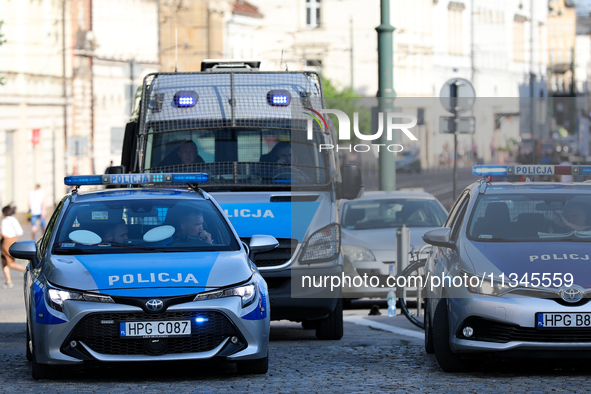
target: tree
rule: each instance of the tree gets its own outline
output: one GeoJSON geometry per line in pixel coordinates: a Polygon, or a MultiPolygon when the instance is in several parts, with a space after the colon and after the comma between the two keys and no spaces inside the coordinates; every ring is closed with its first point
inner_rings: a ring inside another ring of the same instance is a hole
{"type": "MultiPolygon", "coordinates": [[[[344,112],[348,115],[351,122],[351,127],[353,127],[354,113],[358,113],[359,121],[359,129],[362,134],[370,134],[375,133],[375,130],[371,130],[371,109],[363,105],[364,103],[360,95],[356,94],[351,87],[347,87],[341,88],[331,80],[323,76],[322,78],[323,84],[323,90],[327,108],[340,110],[344,112]]],[[[360,142],[351,129],[351,140],[347,141],[339,141],[340,144],[356,144],[360,142]]],[[[337,125],[338,123],[336,116],[329,114],[332,120],[333,124],[337,125]]]]}

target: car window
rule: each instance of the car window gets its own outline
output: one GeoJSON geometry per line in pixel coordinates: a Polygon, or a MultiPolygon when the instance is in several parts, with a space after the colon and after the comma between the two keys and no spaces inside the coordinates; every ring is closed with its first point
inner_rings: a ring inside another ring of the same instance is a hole
{"type": "Polygon", "coordinates": [[[205,188],[220,185],[237,184],[254,186],[273,183],[287,184],[294,183],[311,185],[316,184],[326,184],[329,180],[327,154],[318,148],[324,141],[322,133],[314,133],[313,140],[308,140],[306,132],[302,130],[297,130],[290,125],[280,125],[276,128],[229,128],[215,129],[199,127],[191,128],[182,122],[170,122],[163,124],[157,123],[149,125],[145,161],[145,168],[153,172],[206,172],[210,174],[210,178],[205,188]],[[180,152],[189,149],[192,153],[186,157],[180,152]]]}
{"type": "Polygon", "coordinates": [[[56,208],[47,225],[44,235],[39,244],[39,252],[40,256],[44,256],[47,250],[48,245],[56,226],[57,218],[59,217],[60,213],[63,208],[65,200],[62,200],[59,204],[57,208],[56,208]]]}
{"type": "Polygon", "coordinates": [[[219,251],[238,250],[239,246],[224,218],[209,200],[172,200],[161,199],[139,200],[125,200],[78,202],[70,204],[62,222],[54,244],[54,253],[69,254],[81,253],[88,254],[150,252],[155,250],[164,252],[185,251],[219,251]]]}
{"type": "Polygon", "coordinates": [[[446,214],[442,207],[434,200],[428,199],[399,198],[395,199],[387,199],[365,200],[354,201],[344,204],[342,218],[342,226],[348,229],[357,230],[398,227],[405,225],[408,227],[440,227],[445,220],[446,214]]]}
{"type": "Polygon", "coordinates": [[[564,241],[591,242],[591,196],[580,194],[516,194],[483,195],[479,197],[468,224],[468,237],[473,240],[484,242],[513,241],[534,241],[541,242],[564,241]]]}
{"type": "Polygon", "coordinates": [[[469,190],[465,190],[456,201],[456,202],[452,208],[452,209],[444,224],[444,227],[452,227],[452,225],[456,219],[459,211],[460,207],[462,207],[464,202],[468,197],[469,199],[469,190]]]}
{"type": "Polygon", "coordinates": [[[452,228],[451,239],[456,240],[464,218],[466,213],[469,201],[469,194],[467,194],[467,197],[462,200],[459,206],[458,214],[456,216],[452,224],[452,228]]]}

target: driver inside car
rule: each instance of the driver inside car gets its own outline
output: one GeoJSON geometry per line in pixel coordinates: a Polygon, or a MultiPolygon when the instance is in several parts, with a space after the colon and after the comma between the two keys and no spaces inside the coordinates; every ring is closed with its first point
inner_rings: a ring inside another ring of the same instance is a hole
{"type": "Polygon", "coordinates": [[[196,209],[190,207],[184,210],[182,215],[179,215],[177,222],[175,226],[176,230],[174,237],[174,241],[181,241],[200,240],[207,243],[212,244],[213,242],[211,234],[204,230],[204,217],[202,212],[196,209]]]}
{"type": "Polygon", "coordinates": [[[109,227],[103,232],[102,237],[102,241],[106,242],[126,243],[128,239],[128,229],[125,221],[122,220],[109,227]]]}

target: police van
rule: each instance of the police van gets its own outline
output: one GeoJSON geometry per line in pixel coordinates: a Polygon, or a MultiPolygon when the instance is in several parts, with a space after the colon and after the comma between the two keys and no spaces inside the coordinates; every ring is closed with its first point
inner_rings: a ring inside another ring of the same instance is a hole
{"type": "Polygon", "coordinates": [[[301,322],[305,327],[314,328],[319,339],[341,339],[343,326],[341,293],[321,288],[304,288],[299,279],[305,276],[342,275],[342,264],[338,210],[341,199],[354,199],[362,194],[361,175],[358,165],[346,165],[340,170],[337,155],[326,149],[320,150],[321,144],[337,144],[336,134],[330,122],[314,122],[312,116],[324,107],[321,79],[315,72],[259,72],[260,62],[211,61],[202,62],[202,72],[153,73],[146,77],[141,88],[141,99],[137,100],[136,117],[125,128],[121,168],[110,168],[109,172],[148,173],[202,172],[209,174],[209,183],[203,186],[221,205],[243,242],[247,244],[253,235],[263,233],[273,235],[279,242],[279,247],[271,252],[249,254],[269,286],[271,315],[272,320],[286,319],[301,322]]]}

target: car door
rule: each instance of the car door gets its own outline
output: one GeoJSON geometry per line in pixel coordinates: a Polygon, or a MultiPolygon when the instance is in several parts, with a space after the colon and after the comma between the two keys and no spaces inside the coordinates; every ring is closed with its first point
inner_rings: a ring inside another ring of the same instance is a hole
{"type": "MultiPolygon", "coordinates": [[[[433,247],[433,254],[428,263],[427,272],[429,272],[431,277],[435,277],[442,278],[449,273],[453,265],[457,260],[458,254],[455,248],[438,247],[433,247]]],[[[451,229],[450,239],[455,242],[459,235],[459,229],[467,207],[470,197],[470,190],[465,190],[456,201],[444,226],[451,229]]],[[[433,282],[428,284],[429,299],[439,300],[442,296],[443,287],[441,283],[437,286],[429,286],[432,284],[436,284],[437,280],[432,279],[433,282]]]]}

